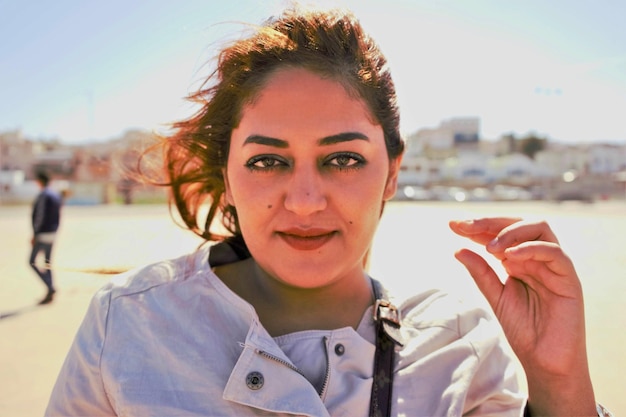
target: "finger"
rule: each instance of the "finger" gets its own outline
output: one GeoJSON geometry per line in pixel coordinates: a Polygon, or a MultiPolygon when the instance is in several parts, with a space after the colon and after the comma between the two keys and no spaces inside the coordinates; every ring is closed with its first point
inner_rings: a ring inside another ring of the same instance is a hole
{"type": "Polygon", "coordinates": [[[556,236],[549,226],[545,221],[537,222],[519,222],[508,226],[501,230],[497,237],[487,244],[486,250],[502,260],[505,249],[517,246],[523,242],[534,241],[543,241],[558,244],[558,240],[556,236]]]}
{"type": "Polygon", "coordinates": [[[536,291],[539,291],[541,287],[546,287],[544,283],[554,279],[556,276],[553,272],[549,270],[545,263],[539,262],[516,262],[508,259],[504,259],[501,264],[509,278],[512,277],[522,282],[536,291]]]}
{"type": "Polygon", "coordinates": [[[467,249],[461,249],[455,253],[455,257],[464,265],[476,283],[479,289],[485,297],[492,308],[495,312],[497,306],[503,289],[503,285],[495,272],[487,262],[479,255],[467,249]]]}
{"type": "Polygon", "coordinates": [[[544,281],[549,279],[560,278],[562,283],[569,282],[578,286],[579,281],[575,268],[571,259],[563,252],[561,247],[554,243],[538,242],[525,242],[527,243],[505,250],[506,262],[505,268],[513,275],[522,271],[544,281]],[[570,280],[563,280],[564,277],[570,277],[570,280]]]}
{"type": "Polygon", "coordinates": [[[507,259],[518,262],[533,261],[541,262],[549,265],[551,270],[555,273],[561,275],[569,273],[575,270],[574,266],[571,260],[557,243],[547,242],[525,242],[513,247],[506,249],[504,253],[507,259]]]}
{"type": "Polygon", "coordinates": [[[501,217],[499,218],[486,218],[471,220],[452,220],[448,223],[451,230],[460,236],[469,238],[477,243],[485,245],[495,238],[503,229],[521,220],[518,218],[511,218],[501,217]]]}

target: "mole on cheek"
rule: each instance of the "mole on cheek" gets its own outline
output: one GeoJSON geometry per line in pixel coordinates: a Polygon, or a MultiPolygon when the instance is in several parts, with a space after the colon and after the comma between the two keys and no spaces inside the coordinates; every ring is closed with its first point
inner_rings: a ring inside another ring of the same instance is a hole
{"type": "Polygon", "coordinates": [[[267,208],[270,209],[274,206],[270,204],[268,204],[267,208]]]}

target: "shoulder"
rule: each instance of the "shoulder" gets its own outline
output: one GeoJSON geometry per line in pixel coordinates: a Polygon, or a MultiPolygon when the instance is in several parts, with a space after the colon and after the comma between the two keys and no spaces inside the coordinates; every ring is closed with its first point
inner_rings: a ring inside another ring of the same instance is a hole
{"type": "Polygon", "coordinates": [[[44,188],[40,194],[42,198],[46,199],[48,201],[52,202],[57,203],[61,201],[61,197],[59,193],[56,191],[52,189],[47,187],[48,188],[44,188]]]}
{"type": "Polygon", "coordinates": [[[487,304],[468,295],[467,297],[440,290],[429,290],[405,299],[399,306],[402,316],[402,329],[404,345],[398,350],[398,386],[401,391],[417,385],[424,386],[426,394],[410,399],[408,407],[420,408],[425,415],[443,415],[447,412],[456,415],[474,414],[479,415],[519,415],[525,397],[520,394],[518,376],[519,369],[498,322],[487,304]],[[425,398],[441,398],[438,403],[420,403],[425,398]]]}
{"type": "Polygon", "coordinates": [[[477,300],[471,297],[465,298],[452,293],[437,289],[433,289],[419,293],[407,298],[398,305],[402,319],[402,327],[406,337],[411,338],[433,338],[446,343],[454,343],[454,341],[461,341],[470,346],[477,356],[485,356],[495,347],[503,342],[504,338],[501,328],[495,316],[486,303],[477,300]]]}
{"type": "Polygon", "coordinates": [[[438,289],[432,289],[414,295],[405,299],[399,306],[404,322],[412,327],[418,328],[436,326],[449,328],[456,331],[462,332],[464,328],[472,327],[482,320],[491,320],[494,318],[492,313],[481,303],[468,300],[448,292],[438,289]]]}
{"type": "Polygon", "coordinates": [[[60,194],[55,190],[49,187],[46,187],[42,189],[40,194],[50,198],[56,198],[60,197],[60,194]]]}
{"type": "Polygon", "coordinates": [[[195,252],[175,258],[161,261],[143,266],[135,268],[112,278],[106,285],[101,288],[97,295],[98,298],[106,297],[112,300],[120,297],[127,296],[144,292],[157,288],[191,280],[195,277],[200,275],[210,269],[208,262],[209,247],[202,247],[195,252]]]}

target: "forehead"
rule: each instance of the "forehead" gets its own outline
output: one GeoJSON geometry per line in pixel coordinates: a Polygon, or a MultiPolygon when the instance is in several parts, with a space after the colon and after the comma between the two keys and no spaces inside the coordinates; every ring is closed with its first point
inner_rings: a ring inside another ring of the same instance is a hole
{"type": "Polygon", "coordinates": [[[382,130],[374,120],[364,100],[349,92],[343,84],[331,78],[325,78],[309,70],[298,68],[283,68],[269,75],[252,100],[243,106],[239,125],[232,134],[236,137],[236,131],[254,131],[262,128],[264,132],[251,132],[269,134],[267,130],[279,132],[297,130],[320,136],[338,131],[354,131],[377,128],[382,130]]]}

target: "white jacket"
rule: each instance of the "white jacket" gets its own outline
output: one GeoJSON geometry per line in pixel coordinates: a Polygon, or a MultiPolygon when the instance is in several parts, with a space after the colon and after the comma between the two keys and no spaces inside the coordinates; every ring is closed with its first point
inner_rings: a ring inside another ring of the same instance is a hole
{"type": "MultiPolygon", "coordinates": [[[[367,416],[372,381],[375,332],[370,308],[357,329],[345,328],[329,331],[305,331],[274,338],[267,333],[251,305],[229,290],[212,271],[208,259],[229,251],[220,246],[220,250],[205,248],[182,258],[162,262],[118,276],[95,295],[64,364],[52,393],[46,416],[83,416],[108,415],[133,416],[292,416],[367,416]]],[[[405,345],[396,349],[393,391],[393,416],[478,415],[521,416],[525,398],[519,394],[513,361],[507,352],[502,332],[491,314],[480,308],[466,305],[441,292],[433,290],[410,298],[399,306],[405,345]]]]}

